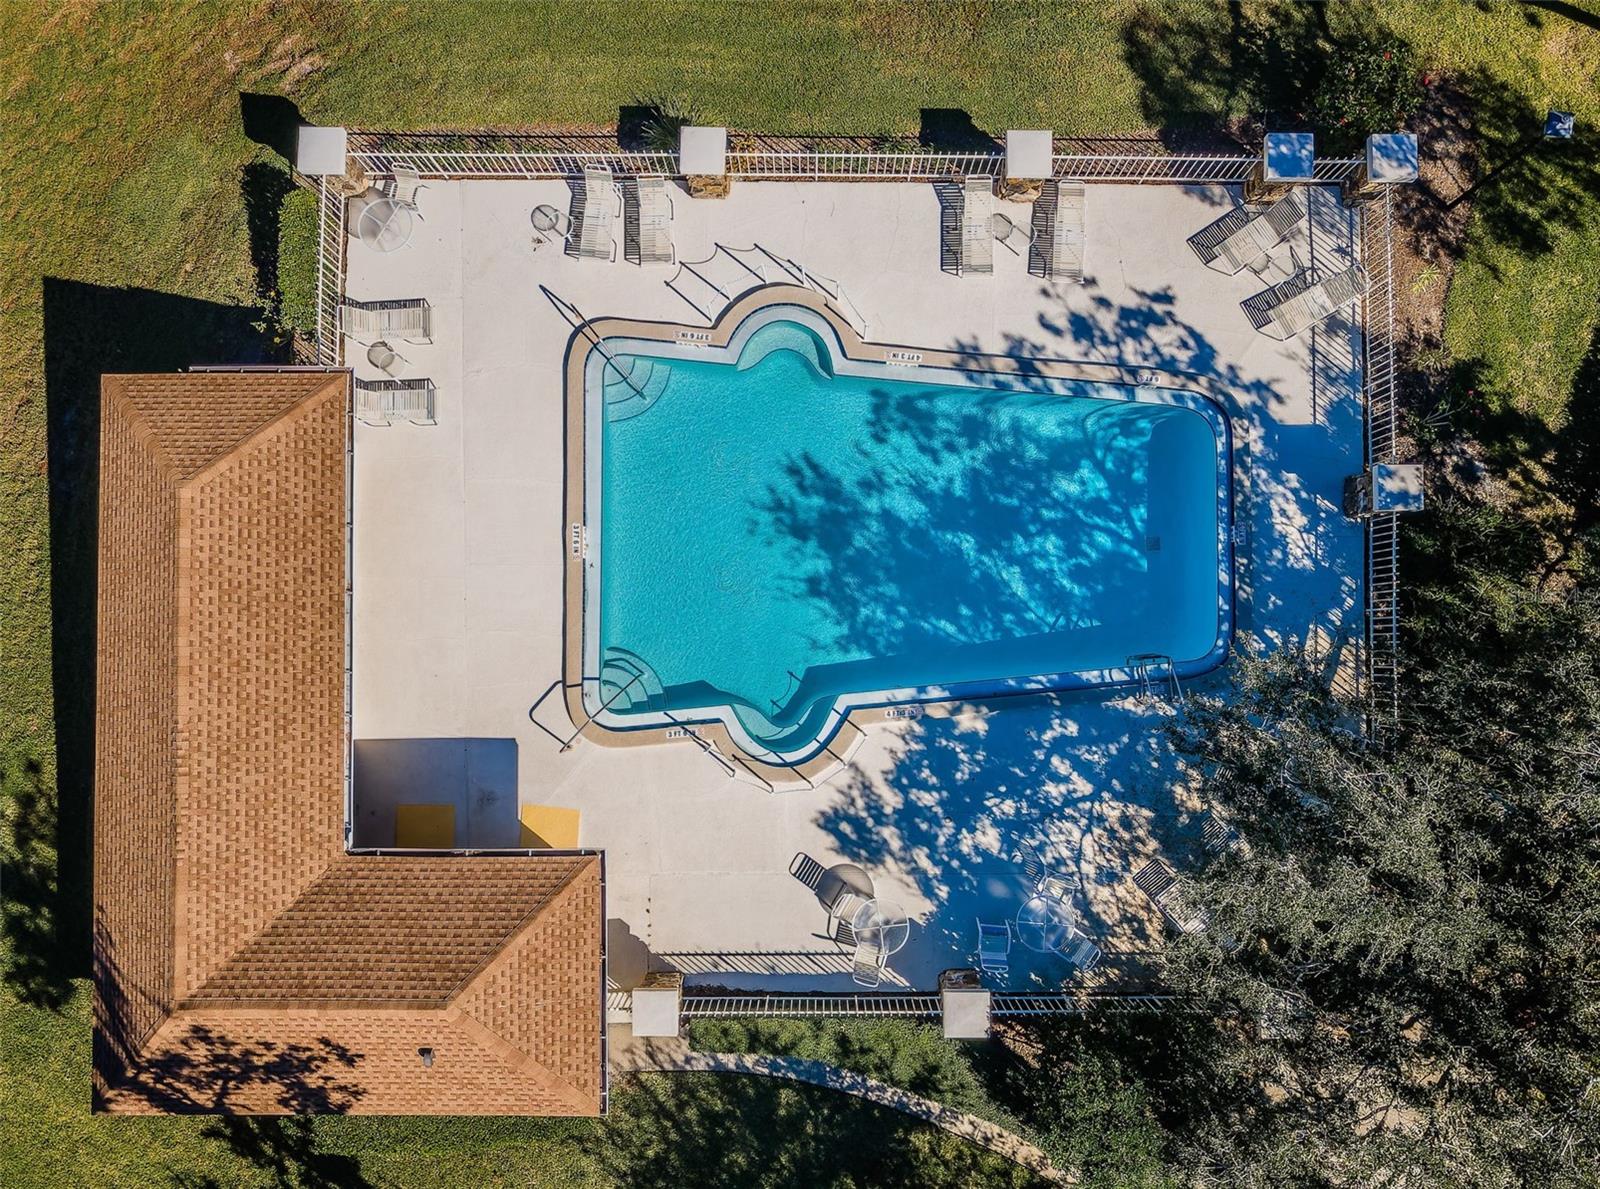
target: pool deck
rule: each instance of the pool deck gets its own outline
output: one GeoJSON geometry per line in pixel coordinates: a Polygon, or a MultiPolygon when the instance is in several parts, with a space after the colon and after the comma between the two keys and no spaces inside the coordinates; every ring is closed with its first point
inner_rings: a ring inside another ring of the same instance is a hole
{"type": "MultiPolygon", "coordinates": [[[[579,809],[581,846],[606,849],[611,975],[625,989],[648,968],[680,968],[706,984],[849,990],[848,960],[825,936],[821,907],[787,871],[796,854],[860,864],[913,918],[910,943],[891,960],[891,984],[932,988],[940,969],[975,964],[975,920],[1014,917],[1023,893],[1009,853],[1027,839],[1082,877],[1082,927],[1109,955],[1095,982],[1134,978],[1162,929],[1131,875],[1151,854],[1183,847],[1201,807],[1159,731],[1169,709],[1096,693],[934,709],[916,719],[869,724],[847,763],[815,786],[774,792],[721,766],[691,741],[623,748],[554,741],[574,733],[559,691],[539,701],[562,676],[568,534],[563,360],[571,330],[550,294],[589,316],[706,324],[758,266],[776,281],[789,261],[841,285],[870,342],[1081,361],[1200,374],[1233,395],[1238,629],[1269,647],[1303,642],[1336,682],[1352,681],[1360,638],[1361,530],[1339,512],[1342,480],[1360,469],[1359,329],[1344,315],[1287,344],[1254,331],[1240,303],[1285,274],[1225,276],[1201,264],[1184,240],[1232,205],[1228,187],[1089,185],[1085,285],[1055,285],[1027,275],[1027,257],[997,244],[992,278],[941,272],[939,198],[928,183],[737,183],[727,200],[693,200],[675,187],[673,233],[680,261],[709,261],[670,287],[676,268],[623,262],[600,263],[533,246],[529,211],[542,202],[567,210],[571,193],[563,181],[428,182],[411,244],[385,256],[350,240],[346,294],[357,299],[426,297],[433,307],[433,344],[398,344],[405,376],[430,376],[437,388],[437,425],[357,426],[354,445],[353,733],[356,740],[514,740],[514,778],[498,760],[488,780],[470,763],[420,765],[430,783],[410,793],[394,778],[358,802],[357,837],[378,844],[396,799],[456,802],[459,846],[517,846],[514,802],[579,809]]],[[[1348,262],[1356,226],[1332,188],[1315,188],[1298,257],[1332,270],[1348,262]]],[[[1011,986],[1059,987],[1071,974],[1060,957],[1012,953],[1011,986]]],[[[378,375],[352,344],[357,376],[378,375]]],[[[996,204],[1025,225],[1028,207],[996,204]]]]}

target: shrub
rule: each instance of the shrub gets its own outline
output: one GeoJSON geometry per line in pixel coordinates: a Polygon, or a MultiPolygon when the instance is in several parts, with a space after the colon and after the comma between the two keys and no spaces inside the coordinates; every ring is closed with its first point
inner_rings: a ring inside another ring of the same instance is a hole
{"type": "Polygon", "coordinates": [[[1313,100],[1312,118],[1323,150],[1338,153],[1356,149],[1370,133],[1396,130],[1417,106],[1421,96],[1420,73],[1415,53],[1407,43],[1391,39],[1358,46],[1336,47],[1330,55],[1313,100]]]}
{"type": "Polygon", "coordinates": [[[316,334],[316,305],[318,226],[319,213],[316,193],[297,186],[284,199],[280,213],[278,253],[279,319],[284,330],[295,330],[309,338],[316,334]]]}

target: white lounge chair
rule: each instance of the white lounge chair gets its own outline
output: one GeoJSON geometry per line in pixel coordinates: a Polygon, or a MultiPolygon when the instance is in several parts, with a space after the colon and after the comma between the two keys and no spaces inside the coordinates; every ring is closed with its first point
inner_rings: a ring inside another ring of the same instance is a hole
{"type": "Polygon", "coordinates": [[[979,919],[978,923],[978,949],[980,966],[982,970],[993,973],[1006,973],[1009,968],[1010,931],[1008,925],[987,923],[979,919]]]}
{"type": "Polygon", "coordinates": [[[576,253],[580,258],[607,261],[616,260],[616,246],[613,234],[614,220],[620,212],[620,201],[611,171],[603,166],[585,167],[583,201],[580,215],[573,220],[576,224],[576,253]]]}
{"type": "Polygon", "coordinates": [[[994,235],[992,217],[994,212],[993,177],[986,175],[969,175],[964,179],[962,194],[961,250],[960,274],[990,275],[993,271],[994,235]]]}
{"type": "Polygon", "coordinates": [[[1053,279],[1079,283],[1083,282],[1085,239],[1084,209],[1085,197],[1085,184],[1080,181],[1061,181],[1054,184],[1056,188],[1055,214],[1049,261],[1049,275],[1053,279]]]}
{"type": "Polygon", "coordinates": [[[431,307],[425,298],[413,298],[366,302],[343,298],[339,310],[340,332],[368,345],[375,340],[396,338],[415,343],[431,342],[431,307]]]}
{"type": "Polygon", "coordinates": [[[1367,278],[1360,266],[1352,266],[1265,308],[1264,324],[1259,328],[1273,337],[1284,339],[1291,338],[1320,323],[1344,307],[1357,301],[1366,290],[1367,278]]]}
{"type": "Polygon", "coordinates": [[[671,224],[673,212],[667,181],[661,177],[640,177],[637,185],[638,263],[675,263],[675,253],[671,235],[671,224]]]}
{"type": "Polygon", "coordinates": [[[1230,275],[1247,268],[1260,273],[1270,261],[1269,253],[1289,236],[1307,215],[1306,200],[1300,191],[1292,190],[1260,215],[1253,217],[1215,243],[1209,242],[1203,231],[1191,241],[1203,262],[1230,275]]]}
{"type": "Polygon", "coordinates": [[[356,418],[369,425],[388,426],[398,419],[418,424],[435,424],[435,390],[431,379],[413,379],[372,381],[356,378],[356,418]]]}

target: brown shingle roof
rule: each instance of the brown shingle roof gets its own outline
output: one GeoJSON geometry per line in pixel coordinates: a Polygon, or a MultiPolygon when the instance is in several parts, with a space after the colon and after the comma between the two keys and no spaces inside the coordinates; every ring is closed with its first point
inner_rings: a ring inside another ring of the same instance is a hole
{"type": "Polygon", "coordinates": [[[593,1114],[601,1107],[601,875],[597,856],[351,857],[342,848],[345,747],[345,516],[349,375],[342,371],[105,376],[102,385],[99,650],[95,832],[96,1094],[106,1110],[276,1112],[294,1109],[593,1114]],[[424,1071],[417,1049],[432,1048],[434,1065],[424,1071]]]}

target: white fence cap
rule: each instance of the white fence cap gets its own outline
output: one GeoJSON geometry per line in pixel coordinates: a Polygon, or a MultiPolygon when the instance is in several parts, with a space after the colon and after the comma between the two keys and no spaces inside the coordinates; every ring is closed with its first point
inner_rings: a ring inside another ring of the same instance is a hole
{"type": "Polygon", "coordinates": [[[1263,144],[1264,178],[1268,181],[1314,181],[1315,167],[1314,136],[1310,133],[1270,132],[1265,135],[1263,144]]]}
{"type": "Polygon", "coordinates": [[[1414,181],[1418,178],[1419,162],[1417,136],[1409,133],[1385,133],[1371,135],[1366,139],[1365,164],[1368,181],[1384,183],[1401,183],[1414,181]]]}
{"type": "Polygon", "coordinates": [[[1008,130],[1005,137],[1006,155],[1005,177],[1018,180],[1047,180],[1052,176],[1053,130],[1008,130]]]}
{"type": "Polygon", "coordinates": [[[956,1039],[978,1039],[990,1036],[991,993],[983,989],[958,989],[946,988],[941,991],[942,1029],[944,1037],[956,1039]]]}
{"type": "Polygon", "coordinates": [[[343,127],[332,127],[301,124],[297,130],[295,154],[295,168],[306,176],[321,176],[342,175],[346,172],[347,130],[343,127]]]}
{"type": "Polygon", "coordinates": [[[685,126],[680,128],[679,141],[680,169],[684,175],[705,176],[721,176],[727,173],[727,129],[722,127],[685,126]]]}

